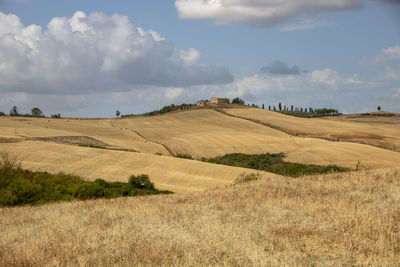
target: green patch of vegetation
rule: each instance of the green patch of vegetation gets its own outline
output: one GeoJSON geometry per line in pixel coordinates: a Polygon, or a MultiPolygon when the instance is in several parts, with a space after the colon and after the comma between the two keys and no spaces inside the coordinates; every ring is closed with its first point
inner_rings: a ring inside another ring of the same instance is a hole
{"type": "Polygon", "coordinates": [[[343,114],[341,113],[316,113],[318,112],[311,113],[303,111],[294,111],[286,110],[282,110],[280,111],[276,111],[278,112],[287,115],[304,118],[322,117],[329,116],[339,116],[343,114]]]}
{"type": "Polygon", "coordinates": [[[20,166],[13,161],[5,162],[3,159],[0,170],[0,206],[35,205],[42,204],[47,202],[64,201],[69,201],[75,199],[84,200],[102,198],[113,198],[125,196],[133,196],[155,194],[168,194],[172,191],[163,191],[156,189],[147,175],[143,174],[136,176],[132,175],[127,183],[121,182],[108,182],[102,179],[98,179],[92,182],[86,181],[77,176],[61,173],[54,175],[47,172],[37,172],[21,169],[20,166]]]}
{"type": "Polygon", "coordinates": [[[268,153],[264,154],[253,154],[253,155],[238,153],[225,154],[227,155],[207,159],[203,158],[201,160],[211,163],[247,168],[275,173],[287,176],[296,177],[304,175],[319,174],[348,171],[349,169],[341,167],[334,165],[323,166],[315,165],[308,165],[297,163],[285,162],[283,159],[287,156],[283,153],[273,154],[268,153]]]}
{"type": "Polygon", "coordinates": [[[193,104],[183,104],[179,105],[171,104],[172,105],[165,106],[158,110],[153,110],[155,111],[148,112],[141,114],[131,114],[121,115],[121,118],[127,117],[140,116],[152,116],[159,115],[174,111],[179,110],[186,110],[190,109],[195,106],[197,105],[193,104]]]}
{"type": "Polygon", "coordinates": [[[188,159],[192,159],[193,161],[193,157],[189,154],[184,154],[178,153],[177,152],[176,157],[181,158],[188,159]]]}
{"type": "Polygon", "coordinates": [[[396,115],[393,113],[381,113],[376,112],[372,113],[362,113],[359,115],[368,116],[373,116],[388,117],[393,117],[396,115]]]}

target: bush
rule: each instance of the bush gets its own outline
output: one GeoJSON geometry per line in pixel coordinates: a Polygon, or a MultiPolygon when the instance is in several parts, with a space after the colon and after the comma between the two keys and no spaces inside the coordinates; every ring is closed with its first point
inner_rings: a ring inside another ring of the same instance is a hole
{"type": "Polygon", "coordinates": [[[298,163],[285,162],[283,159],[287,156],[283,153],[273,154],[268,153],[264,154],[252,154],[233,153],[231,154],[227,154],[223,156],[212,158],[207,159],[209,160],[201,159],[207,162],[226,165],[247,168],[265,171],[279,174],[287,176],[297,177],[303,175],[317,174],[321,173],[339,172],[348,171],[349,169],[340,167],[333,165],[324,166],[300,164],[298,163]]]}
{"type": "Polygon", "coordinates": [[[6,152],[0,152],[0,167],[6,166],[4,167],[9,168],[20,168],[21,164],[17,156],[13,156],[6,152]]]}
{"type": "Polygon", "coordinates": [[[133,188],[150,190],[156,189],[154,187],[154,185],[150,180],[148,176],[149,175],[142,174],[141,175],[135,176],[134,175],[130,176],[128,184],[132,186],[133,188]]]}
{"type": "Polygon", "coordinates": [[[56,201],[66,201],[74,199],[87,200],[85,199],[112,198],[124,196],[132,196],[154,194],[167,194],[173,192],[157,190],[146,174],[136,176],[132,175],[129,179],[129,183],[117,182],[108,182],[102,179],[98,179],[93,182],[88,182],[77,176],[69,175],[61,173],[55,175],[45,172],[35,172],[21,169],[17,163],[8,157],[2,159],[0,169],[0,205],[5,206],[25,205],[28,204],[33,205],[56,201]]]}
{"type": "Polygon", "coordinates": [[[178,153],[177,152],[176,157],[181,158],[188,159],[192,159],[193,161],[193,157],[189,154],[184,154],[178,153]]]}

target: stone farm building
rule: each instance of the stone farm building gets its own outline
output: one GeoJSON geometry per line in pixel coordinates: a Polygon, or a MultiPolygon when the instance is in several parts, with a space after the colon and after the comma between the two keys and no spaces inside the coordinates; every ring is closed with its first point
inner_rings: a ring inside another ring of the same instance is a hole
{"type": "Polygon", "coordinates": [[[206,105],[210,102],[207,100],[200,100],[198,101],[197,101],[196,105],[200,107],[208,106],[206,105]]]}
{"type": "Polygon", "coordinates": [[[213,104],[229,104],[230,102],[229,98],[222,98],[212,97],[210,103],[213,104]]]}

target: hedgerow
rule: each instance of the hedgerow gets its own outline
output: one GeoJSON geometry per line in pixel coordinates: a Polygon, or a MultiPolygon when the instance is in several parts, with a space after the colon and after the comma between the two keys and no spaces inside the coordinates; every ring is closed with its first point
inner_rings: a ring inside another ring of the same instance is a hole
{"type": "Polygon", "coordinates": [[[127,196],[131,196],[155,194],[167,194],[173,192],[159,190],[155,188],[148,175],[142,174],[137,176],[131,175],[127,183],[119,182],[108,182],[102,179],[98,179],[92,182],[86,181],[78,176],[60,173],[54,175],[47,172],[35,172],[6,164],[2,164],[0,171],[0,205],[5,206],[28,205],[26,204],[34,205],[58,201],[69,201],[75,199],[81,200],[103,198],[113,198],[127,196]]]}
{"type": "Polygon", "coordinates": [[[263,154],[252,154],[233,153],[208,159],[202,158],[202,161],[219,164],[233,166],[241,167],[265,171],[279,174],[287,176],[297,177],[302,175],[319,174],[348,171],[349,169],[333,165],[322,166],[316,165],[309,165],[284,161],[286,154],[282,153],[273,154],[269,153],[263,154]]]}

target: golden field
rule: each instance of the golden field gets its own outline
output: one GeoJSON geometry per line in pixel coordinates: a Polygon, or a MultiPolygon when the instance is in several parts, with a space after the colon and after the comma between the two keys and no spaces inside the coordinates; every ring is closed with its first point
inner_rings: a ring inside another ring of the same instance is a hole
{"type": "Polygon", "coordinates": [[[63,172],[81,176],[89,180],[103,178],[109,181],[125,181],[132,174],[148,174],[157,188],[171,190],[178,194],[54,203],[30,207],[0,208],[0,266],[108,266],[112,265],[233,266],[400,266],[400,116],[386,117],[354,115],[316,119],[303,119],[254,108],[220,109],[201,109],[173,112],[160,116],[117,119],[61,119],[14,117],[0,117],[0,150],[18,157],[24,168],[54,173],[63,172]],[[251,154],[285,152],[287,161],[321,165],[334,164],[350,168],[361,167],[362,171],[291,178],[261,171],[213,164],[175,157],[176,154],[188,154],[197,159],[234,152],[251,154]],[[262,179],[254,182],[232,186],[233,181],[243,173],[258,173],[262,179]]]}
{"type": "Polygon", "coordinates": [[[171,195],[70,202],[30,207],[0,208],[0,266],[108,266],[112,265],[129,266],[136,265],[211,266],[400,266],[400,168],[324,175],[301,177],[296,179],[284,177],[266,177],[256,182],[201,192],[171,195]]]}
{"type": "Polygon", "coordinates": [[[253,108],[249,109],[222,109],[221,112],[233,116],[254,121],[273,128],[295,135],[306,137],[311,137],[322,138],[333,141],[345,141],[371,145],[400,152],[400,140],[399,136],[400,130],[400,115],[393,113],[389,114],[384,112],[378,112],[367,115],[356,114],[340,116],[331,116],[319,118],[295,118],[275,112],[262,110],[260,109],[253,108]],[[381,116],[383,115],[393,115],[389,117],[381,116]]]}
{"type": "MultiPolygon", "coordinates": [[[[103,178],[110,180],[126,179],[131,174],[147,173],[159,188],[180,192],[196,191],[228,184],[241,173],[249,170],[180,159],[170,156],[178,154],[188,154],[197,159],[237,152],[250,154],[283,152],[287,154],[287,160],[293,162],[323,165],[334,164],[346,167],[355,168],[358,163],[365,168],[387,168],[399,166],[400,154],[396,148],[400,143],[400,123],[398,117],[386,118],[386,123],[339,121],[324,119],[305,119],[288,116],[265,110],[252,108],[234,108],[220,110],[202,109],[174,112],[159,116],[116,119],[61,119],[14,117],[0,117],[0,150],[7,151],[19,156],[25,168],[55,172],[61,171],[82,176],[89,179],[103,178]],[[383,148],[383,143],[392,145],[393,149],[383,148]],[[378,142],[369,142],[372,135],[378,142]]],[[[272,174],[260,172],[266,177],[272,174]]]]}

